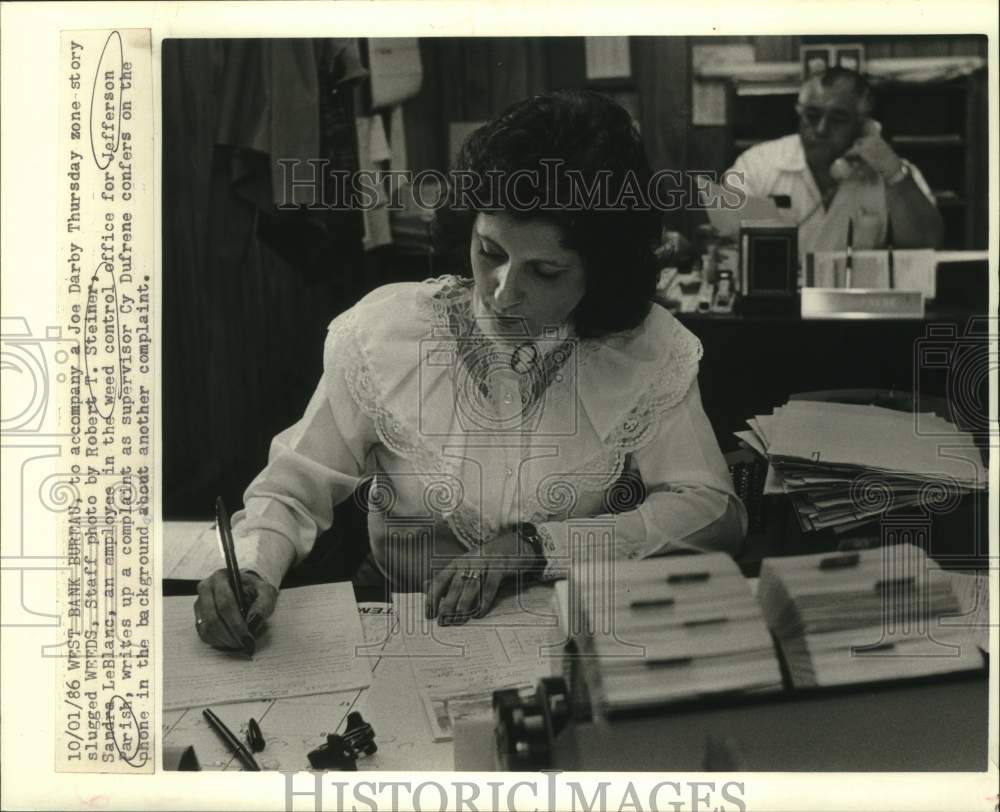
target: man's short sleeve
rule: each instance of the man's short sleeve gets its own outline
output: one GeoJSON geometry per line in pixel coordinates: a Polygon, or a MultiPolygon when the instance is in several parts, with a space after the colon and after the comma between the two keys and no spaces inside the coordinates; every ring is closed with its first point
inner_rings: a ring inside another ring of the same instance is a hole
{"type": "Polygon", "coordinates": [[[901,159],[904,164],[908,167],[911,176],[919,189],[932,204],[936,205],[936,199],[924,177],[918,168],[911,162],[905,159],[901,159]]]}

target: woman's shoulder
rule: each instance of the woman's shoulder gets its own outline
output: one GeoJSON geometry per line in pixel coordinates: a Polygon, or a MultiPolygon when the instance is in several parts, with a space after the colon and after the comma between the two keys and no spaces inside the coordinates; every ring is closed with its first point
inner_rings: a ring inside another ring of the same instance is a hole
{"type": "Polygon", "coordinates": [[[356,404],[373,419],[384,443],[404,455],[421,444],[418,428],[428,413],[445,415],[448,410],[441,403],[453,404],[454,400],[440,384],[447,376],[449,365],[441,360],[449,354],[441,352],[442,329],[456,329],[448,320],[469,310],[471,281],[456,277],[441,277],[423,282],[391,284],[373,290],[331,324],[324,352],[324,367],[331,380],[345,383],[356,404]]]}
{"type": "Polygon", "coordinates": [[[619,363],[639,368],[645,374],[654,369],[680,365],[690,370],[693,364],[695,373],[702,351],[700,340],[672,314],[660,305],[652,302],[649,312],[642,322],[633,329],[614,334],[596,342],[598,349],[619,363]]]}
{"type": "Polygon", "coordinates": [[[698,338],[662,306],[653,304],[645,319],[636,328],[586,342],[591,346],[583,351],[581,361],[581,396],[594,424],[603,436],[607,437],[631,420],[630,415],[640,412],[646,414],[663,411],[676,405],[686,396],[697,378],[702,346],[698,338]]]}
{"type": "Polygon", "coordinates": [[[324,361],[327,368],[364,369],[368,375],[376,375],[390,388],[411,377],[418,367],[423,353],[428,352],[426,341],[434,341],[442,326],[448,325],[448,315],[467,309],[471,296],[471,280],[448,276],[417,282],[395,283],[378,287],[363,297],[353,306],[333,320],[329,326],[324,353],[324,361]]]}
{"type": "Polygon", "coordinates": [[[412,337],[424,335],[439,321],[445,308],[471,296],[471,280],[453,276],[442,276],[418,282],[393,283],[381,286],[366,294],[354,305],[331,322],[330,329],[335,329],[348,322],[355,332],[370,338],[389,338],[396,335],[412,337]]]}

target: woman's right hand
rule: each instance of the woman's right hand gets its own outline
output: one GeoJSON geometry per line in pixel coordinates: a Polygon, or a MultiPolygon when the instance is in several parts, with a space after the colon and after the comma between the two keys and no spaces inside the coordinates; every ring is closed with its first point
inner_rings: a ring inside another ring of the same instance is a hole
{"type": "Polygon", "coordinates": [[[230,585],[227,570],[219,569],[198,584],[198,597],[194,605],[196,629],[202,641],[220,649],[229,650],[243,650],[252,655],[255,649],[254,634],[258,632],[267,618],[273,613],[279,591],[255,573],[244,570],[240,573],[245,593],[250,604],[246,619],[241,614],[230,585]]]}

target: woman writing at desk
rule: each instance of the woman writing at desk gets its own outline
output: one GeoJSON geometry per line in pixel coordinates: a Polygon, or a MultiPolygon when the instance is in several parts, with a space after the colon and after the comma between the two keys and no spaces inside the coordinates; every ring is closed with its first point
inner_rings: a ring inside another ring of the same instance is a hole
{"type": "Polygon", "coordinates": [[[438,213],[438,232],[460,245],[472,277],[449,277],[377,289],[331,323],[324,351],[324,373],[302,419],[273,440],[267,466],[248,488],[233,526],[244,582],[253,603],[245,622],[237,610],[223,569],[200,583],[195,622],[202,640],[221,648],[238,648],[274,609],[281,578],[332,522],[334,505],[350,497],[364,476],[374,474],[369,497],[369,532],[373,561],[398,590],[425,590],[428,614],[447,623],[487,613],[502,583],[521,572],[546,579],[564,576],[574,556],[596,554],[633,558],[681,550],[720,549],[735,552],[745,533],[745,513],[701,405],[697,382],[701,344],[652,298],[656,278],[652,250],[659,233],[659,212],[631,205],[625,182],[646,183],[651,173],[630,114],[604,96],[587,92],[559,92],[519,102],[471,136],[463,147],[449,208],[438,213]],[[603,553],[593,550],[593,539],[605,539],[603,553]]]}

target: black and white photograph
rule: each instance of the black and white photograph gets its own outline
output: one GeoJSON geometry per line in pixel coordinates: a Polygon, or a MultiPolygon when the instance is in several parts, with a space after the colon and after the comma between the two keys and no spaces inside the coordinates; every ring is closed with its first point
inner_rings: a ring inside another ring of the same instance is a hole
{"type": "Polygon", "coordinates": [[[998,812],[997,719],[998,472],[998,10],[985,0],[901,0],[897,3],[631,3],[426,0],[150,3],[0,3],[3,298],[0,307],[0,435],[3,493],[0,807],[5,809],[518,810],[725,812],[998,812]]]}
{"type": "Polygon", "coordinates": [[[203,769],[713,771],[975,771],[987,767],[986,522],[988,319],[986,41],[984,36],[802,36],[166,40],[163,45],[163,317],[165,585],[164,741],[169,750],[193,749],[203,769]]]}

